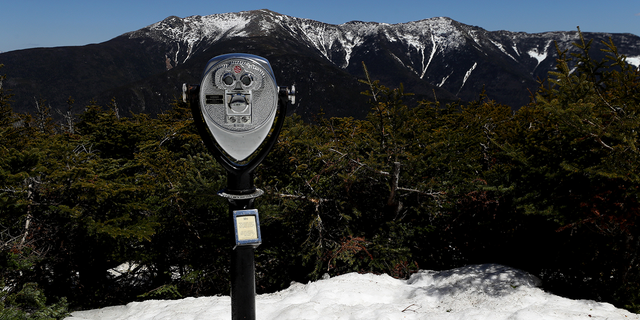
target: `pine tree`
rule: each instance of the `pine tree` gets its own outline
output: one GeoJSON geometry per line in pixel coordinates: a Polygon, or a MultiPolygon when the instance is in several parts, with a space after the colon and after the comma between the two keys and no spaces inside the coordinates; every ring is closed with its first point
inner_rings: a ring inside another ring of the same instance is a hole
{"type": "Polygon", "coordinates": [[[640,248],[637,241],[638,230],[640,185],[638,138],[640,95],[637,89],[640,82],[640,72],[625,61],[611,41],[606,42],[608,56],[603,61],[594,61],[589,54],[593,42],[586,41],[580,32],[580,41],[574,45],[580,51],[570,55],[559,50],[557,71],[550,73],[549,81],[541,87],[530,106],[520,109],[516,115],[512,136],[501,145],[507,162],[511,162],[510,178],[505,187],[513,197],[515,207],[527,214],[544,216],[555,225],[564,251],[557,253],[556,267],[565,268],[578,262],[582,264],[572,276],[586,281],[572,284],[585,286],[581,292],[597,292],[602,298],[626,300],[622,296],[633,296],[632,291],[637,289],[638,269],[637,259],[640,248]],[[611,288],[616,286],[625,293],[616,298],[611,288]]]}

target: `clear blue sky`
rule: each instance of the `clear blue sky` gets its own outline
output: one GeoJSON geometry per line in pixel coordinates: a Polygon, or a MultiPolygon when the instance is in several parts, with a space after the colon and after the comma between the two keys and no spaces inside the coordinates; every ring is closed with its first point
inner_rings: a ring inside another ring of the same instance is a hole
{"type": "Polygon", "coordinates": [[[578,25],[584,31],[627,33],[640,34],[640,0],[577,0],[528,0],[524,1],[470,0],[384,0],[355,1],[341,0],[266,0],[261,1],[245,0],[140,1],[136,0],[111,0],[107,1],[83,0],[0,0],[0,52],[27,48],[78,45],[103,42],[127,32],[137,30],[172,15],[182,17],[260,9],[266,8],[279,13],[302,18],[307,18],[333,24],[339,24],[354,20],[396,23],[420,20],[434,17],[445,16],[466,24],[478,26],[491,31],[498,30],[521,31],[532,33],[550,31],[574,31],[578,25]]]}

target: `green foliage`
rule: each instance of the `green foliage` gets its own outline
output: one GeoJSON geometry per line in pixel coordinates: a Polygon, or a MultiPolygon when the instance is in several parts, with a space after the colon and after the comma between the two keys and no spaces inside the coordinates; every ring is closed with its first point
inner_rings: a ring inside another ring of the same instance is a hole
{"type": "Polygon", "coordinates": [[[625,63],[613,44],[607,43],[609,56],[607,61],[593,62],[588,55],[591,43],[583,41],[575,45],[583,52],[575,55],[575,72],[569,69],[570,58],[564,52],[560,52],[558,71],[551,74],[550,87],[543,87],[536,97],[534,104],[516,115],[516,138],[502,145],[508,156],[518,164],[517,173],[532,186],[516,186],[516,190],[522,190],[523,194],[518,194],[520,207],[529,213],[539,213],[553,215],[558,222],[571,228],[583,224],[593,224],[604,232],[629,233],[632,219],[638,215],[637,202],[639,178],[637,167],[640,157],[637,147],[638,136],[637,129],[640,124],[638,117],[640,95],[625,88],[637,88],[639,79],[637,71],[625,63]],[[529,189],[539,189],[535,194],[529,189]]]}
{"type": "Polygon", "coordinates": [[[4,293],[0,294],[0,319],[10,319],[21,320],[19,319],[47,320],[62,319],[69,315],[67,309],[67,304],[64,298],[60,302],[49,305],[46,304],[47,299],[41,289],[34,283],[25,283],[21,290],[14,294],[7,295],[4,293]]]}
{"type": "Polygon", "coordinates": [[[148,299],[178,299],[183,298],[179,291],[176,285],[166,284],[138,296],[139,298],[148,299]]]}
{"type": "MultiPolygon", "coordinates": [[[[585,281],[581,284],[573,282],[574,290],[585,292],[597,292],[598,299],[615,300],[621,305],[633,300],[633,288],[637,288],[638,260],[639,247],[637,239],[640,210],[638,203],[640,184],[638,166],[640,155],[637,148],[640,104],[638,89],[640,75],[636,69],[625,62],[626,57],[619,55],[613,43],[606,43],[608,56],[604,61],[593,61],[589,55],[592,41],[586,41],[582,38],[576,45],[577,53],[558,52],[559,56],[557,71],[551,73],[548,83],[543,85],[530,106],[522,109],[515,115],[512,130],[506,140],[498,144],[503,151],[500,158],[511,165],[509,180],[501,184],[517,209],[527,214],[544,216],[556,226],[556,237],[560,249],[555,250],[554,264],[567,268],[572,265],[578,266],[571,276],[585,281]],[[615,294],[617,290],[625,291],[625,295],[615,294]]],[[[551,266],[546,266],[548,275],[546,281],[562,286],[559,273],[550,272],[551,266]]]]}
{"type": "MultiPolygon", "coordinates": [[[[3,82],[7,77],[4,75],[0,74],[0,127],[2,128],[6,127],[12,123],[12,119],[15,117],[11,108],[10,101],[12,95],[5,93],[5,89],[3,87],[3,82]]],[[[4,65],[0,63],[0,71],[4,65]]]]}
{"type": "Polygon", "coordinates": [[[0,319],[63,319],[67,314],[67,304],[64,298],[53,304],[47,304],[47,300],[43,292],[36,283],[29,282],[24,275],[33,272],[35,265],[41,261],[41,251],[32,247],[32,238],[30,234],[22,231],[28,227],[32,219],[31,212],[28,207],[33,196],[33,190],[39,183],[39,172],[44,169],[40,164],[41,150],[27,143],[31,137],[28,131],[16,128],[15,124],[19,122],[21,117],[13,113],[10,104],[10,95],[5,93],[2,87],[2,82],[6,77],[0,75],[0,262],[0,319]],[[23,144],[24,148],[18,149],[14,148],[19,144],[23,144]]]}
{"type": "Polygon", "coordinates": [[[16,252],[16,247],[14,246],[11,251],[4,248],[0,254],[0,287],[4,289],[0,293],[0,319],[36,319],[40,320],[49,319],[62,319],[68,315],[68,305],[65,297],[56,302],[47,304],[47,299],[44,294],[43,290],[39,288],[38,284],[32,282],[22,283],[20,277],[21,274],[27,273],[32,270],[35,264],[39,259],[30,249],[26,249],[21,252],[16,252]]]}

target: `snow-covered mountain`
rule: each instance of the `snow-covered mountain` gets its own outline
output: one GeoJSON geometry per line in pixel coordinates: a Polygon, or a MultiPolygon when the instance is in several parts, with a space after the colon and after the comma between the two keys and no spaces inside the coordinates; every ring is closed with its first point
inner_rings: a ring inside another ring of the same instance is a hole
{"type": "MultiPolygon", "coordinates": [[[[264,56],[272,63],[279,85],[297,84],[299,103],[294,110],[308,118],[322,109],[328,116],[363,115],[367,111],[366,98],[358,94],[367,88],[358,82],[364,75],[362,63],[366,64],[373,78],[392,88],[404,83],[405,91],[416,93],[417,98],[437,99],[441,101],[470,100],[477,98],[484,87],[489,97],[517,109],[529,101],[530,92],[535,91],[538,79],[543,79],[556,65],[557,49],[575,51],[574,42],[580,41],[578,31],[531,34],[505,31],[489,31],[442,17],[399,24],[354,21],[339,25],[335,25],[283,15],[267,10],[179,18],[171,17],[142,29],[128,33],[104,43],[90,46],[23,50],[0,54],[0,63],[5,64],[10,86],[14,88],[18,107],[24,108],[33,103],[34,90],[50,101],[61,104],[70,96],[81,95],[79,101],[96,98],[104,104],[114,96],[121,106],[139,112],[159,113],[177,95],[183,82],[197,83],[207,60],[217,55],[232,52],[245,52],[264,56]],[[43,70],[48,70],[46,81],[41,79],[43,70]],[[61,94],[60,87],[69,89],[61,94]],[[28,63],[33,67],[23,68],[28,63]]],[[[640,65],[640,37],[628,34],[584,33],[585,39],[594,39],[592,54],[597,58],[603,57],[601,40],[611,38],[630,63],[640,65]]]]}

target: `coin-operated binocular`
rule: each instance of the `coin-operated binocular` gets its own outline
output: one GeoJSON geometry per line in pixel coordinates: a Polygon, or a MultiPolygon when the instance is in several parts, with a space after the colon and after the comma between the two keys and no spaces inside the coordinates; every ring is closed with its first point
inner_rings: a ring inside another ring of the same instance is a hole
{"type": "Polygon", "coordinates": [[[256,192],[252,185],[246,189],[232,181],[231,176],[245,180],[250,178],[251,173],[266,156],[275,143],[284,122],[287,104],[295,102],[295,89],[281,88],[277,86],[274,74],[270,64],[265,58],[248,54],[226,54],[211,59],[205,68],[200,86],[183,86],[183,98],[190,101],[195,121],[198,126],[204,142],[217,159],[230,174],[229,184],[225,194],[230,195],[244,195],[256,192]]]}
{"type": "Polygon", "coordinates": [[[204,143],[217,160],[228,172],[227,188],[217,193],[229,200],[231,217],[234,223],[235,241],[233,245],[231,277],[232,319],[255,319],[255,273],[254,250],[262,241],[257,210],[253,209],[253,200],[264,192],[254,187],[253,180],[253,171],[273,147],[282,128],[288,103],[295,103],[295,89],[277,86],[272,68],[266,59],[258,56],[246,54],[227,54],[215,57],[208,62],[202,76],[200,85],[183,85],[183,100],[190,103],[194,119],[204,143]]]}

